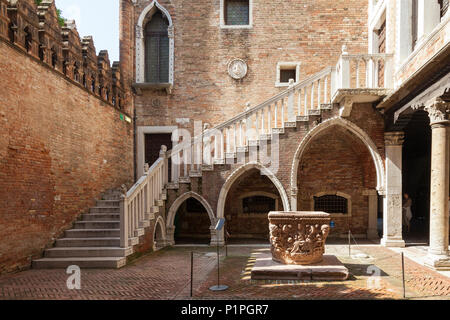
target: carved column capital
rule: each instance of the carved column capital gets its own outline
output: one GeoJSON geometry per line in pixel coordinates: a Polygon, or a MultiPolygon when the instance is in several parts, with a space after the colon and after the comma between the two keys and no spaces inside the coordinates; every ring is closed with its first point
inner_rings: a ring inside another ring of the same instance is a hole
{"type": "Polygon", "coordinates": [[[405,136],[404,132],[386,132],[385,135],[385,145],[388,146],[399,146],[403,145],[405,137],[405,136]]]}
{"type": "Polygon", "coordinates": [[[429,115],[430,121],[431,126],[438,125],[449,125],[450,123],[450,103],[445,101],[444,100],[440,98],[436,98],[434,101],[429,104],[426,105],[424,109],[429,115]]]}

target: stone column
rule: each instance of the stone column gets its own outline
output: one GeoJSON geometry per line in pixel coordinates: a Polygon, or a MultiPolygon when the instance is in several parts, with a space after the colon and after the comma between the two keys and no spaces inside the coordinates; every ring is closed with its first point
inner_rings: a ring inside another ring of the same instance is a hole
{"type": "Polygon", "coordinates": [[[383,210],[384,214],[383,223],[383,237],[381,241],[381,244],[387,247],[404,247],[405,243],[402,237],[402,147],[404,140],[404,132],[386,132],[385,137],[386,163],[386,189],[383,200],[383,210]]]}
{"type": "Polygon", "coordinates": [[[429,114],[432,131],[431,175],[430,220],[430,243],[428,255],[425,260],[425,264],[437,269],[446,269],[450,268],[450,258],[448,254],[449,240],[449,206],[448,202],[449,192],[449,137],[448,129],[450,125],[449,117],[450,109],[450,103],[446,103],[439,98],[424,108],[429,114]]]}
{"type": "Polygon", "coordinates": [[[364,195],[368,196],[368,221],[367,238],[370,239],[379,239],[378,230],[377,231],[378,213],[378,194],[376,190],[365,190],[364,195]]]}
{"type": "Polygon", "coordinates": [[[174,245],[175,243],[174,237],[175,231],[175,227],[173,226],[171,227],[166,227],[166,244],[170,246],[174,245]]]}

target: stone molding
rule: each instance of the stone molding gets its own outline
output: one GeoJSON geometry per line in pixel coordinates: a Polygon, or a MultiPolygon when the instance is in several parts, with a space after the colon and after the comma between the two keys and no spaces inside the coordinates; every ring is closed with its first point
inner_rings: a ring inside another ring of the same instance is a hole
{"type": "Polygon", "coordinates": [[[385,135],[385,145],[388,146],[402,146],[404,142],[405,138],[405,134],[402,132],[386,132],[385,135]]]}
{"type": "Polygon", "coordinates": [[[296,151],[292,162],[290,178],[291,184],[291,210],[297,210],[297,174],[300,161],[304,153],[309,145],[317,135],[333,126],[338,125],[345,128],[356,136],[356,138],[360,139],[364,145],[368,148],[373,160],[377,175],[377,190],[385,190],[385,170],[384,163],[376,145],[367,133],[351,121],[339,117],[335,117],[324,121],[309,131],[300,143],[296,151]],[[295,194],[293,193],[295,189],[295,194]]]}
{"type": "MultiPolygon", "coordinates": [[[[135,27],[136,49],[136,83],[139,84],[145,83],[145,52],[144,25],[149,15],[151,16],[155,11],[159,9],[167,18],[169,23],[168,31],[169,43],[169,82],[170,86],[173,86],[174,78],[174,28],[172,19],[168,10],[161,5],[157,0],[154,0],[144,8],[139,16],[138,21],[135,27]]],[[[136,7],[138,5],[136,0],[132,1],[136,7]]]]}

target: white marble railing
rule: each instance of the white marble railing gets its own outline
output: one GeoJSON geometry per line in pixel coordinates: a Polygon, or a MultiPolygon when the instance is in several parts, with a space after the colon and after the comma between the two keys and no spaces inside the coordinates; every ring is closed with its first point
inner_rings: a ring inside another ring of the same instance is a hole
{"type": "Polygon", "coordinates": [[[202,165],[223,164],[227,158],[234,158],[239,151],[246,151],[249,146],[255,145],[261,140],[267,140],[267,136],[273,133],[282,131],[285,126],[292,126],[296,121],[306,119],[311,115],[320,115],[320,109],[330,108],[335,93],[340,89],[376,89],[381,87],[392,88],[392,55],[380,54],[349,55],[344,45],[342,54],[336,67],[328,67],[295,85],[291,81],[289,88],[264,102],[254,107],[247,106],[245,111],[213,128],[200,130],[201,134],[197,134],[193,139],[188,135],[173,139],[176,147],[168,153],[172,159],[171,176],[170,182],[178,182],[183,178],[188,178],[191,171],[198,173],[202,165]],[[380,72],[384,72],[384,77],[379,76],[380,72]],[[185,142],[180,142],[183,138],[185,142]]]}
{"type": "Polygon", "coordinates": [[[389,89],[393,88],[393,55],[383,54],[365,54],[351,55],[346,52],[344,47],[343,53],[340,58],[335,69],[336,71],[337,89],[370,89],[385,88],[389,89]]]}
{"type": "Polygon", "coordinates": [[[142,230],[144,222],[150,220],[152,213],[153,207],[157,205],[157,201],[161,200],[161,196],[168,181],[168,163],[166,155],[167,148],[163,146],[160,153],[160,157],[149,169],[148,164],[145,165],[144,174],[133,186],[129,191],[123,190],[124,192],[120,201],[120,244],[123,249],[130,245],[130,240],[139,236],[139,230],[142,230]]]}

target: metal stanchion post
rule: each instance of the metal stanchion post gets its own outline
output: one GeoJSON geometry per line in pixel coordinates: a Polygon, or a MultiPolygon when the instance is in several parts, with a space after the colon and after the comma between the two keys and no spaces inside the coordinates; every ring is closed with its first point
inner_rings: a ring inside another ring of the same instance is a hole
{"type": "Polygon", "coordinates": [[[348,245],[349,257],[351,257],[351,232],[349,229],[348,234],[348,245]]]}
{"type": "Polygon", "coordinates": [[[404,254],[402,251],[401,255],[402,263],[402,275],[403,291],[403,297],[405,300],[406,296],[406,292],[405,281],[405,277],[404,260],[404,254]]]}
{"type": "Polygon", "coordinates": [[[190,290],[190,297],[193,297],[193,254],[194,254],[191,250],[191,273],[190,290]]]}
{"type": "MultiPolygon", "coordinates": [[[[220,255],[219,242],[219,238],[217,235],[217,281],[217,285],[210,287],[211,292],[212,291],[223,291],[229,288],[225,285],[220,285],[220,255]]],[[[225,219],[221,218],[217,223],[215,229],[217,232],[219,235],[219,231],[223,228],[225,221],[225,219]]]]}

